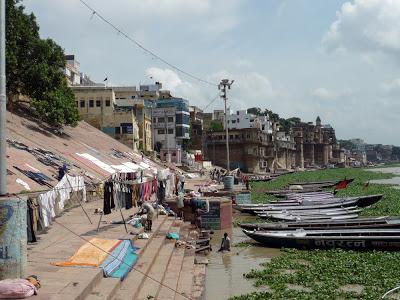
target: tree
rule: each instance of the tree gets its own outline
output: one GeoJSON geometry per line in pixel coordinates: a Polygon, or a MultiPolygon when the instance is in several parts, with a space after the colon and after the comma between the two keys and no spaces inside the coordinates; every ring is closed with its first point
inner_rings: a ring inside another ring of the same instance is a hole
{"type": "Polygon", "coordinates": [[[221,121],[217,120],[212,120],[210,124],[210,127],[211,131],[215,132],[218,131],[223,131],[223,126],[221,121]]]}
{"type": "Polygon", "coordinates": [[[339,140],[338,143],[340,144],[341,148],[343,148],[347,150],[351,150],[356,149],[356,145],[352,142],[349,140],[339,140]]]}
{"type": "Polygon", "coordinates": [[[249,114],[253,114],[258,116],[259,115],[261,114],[261,109],[257,107],[254,107],[247,109],[247,113],[249,114]]]}
{"type": "Polygon", "coordinates": [[[7,0],[6,13],[6,56],[7,94],[9,106],[16,102],[16,96],[23,95],[31,99],[30,106],[33,112],[41,119],[54,126],[70,125],[75,126],[79,119],[79,115],[75,103],[74,94],[67,85],[66,80],[62,72],[65,67],[65,57],[62,48],[50,39],[41,39],[39,33],[39,27],[33,14],[26,14],[20,0],[7,0]]]}

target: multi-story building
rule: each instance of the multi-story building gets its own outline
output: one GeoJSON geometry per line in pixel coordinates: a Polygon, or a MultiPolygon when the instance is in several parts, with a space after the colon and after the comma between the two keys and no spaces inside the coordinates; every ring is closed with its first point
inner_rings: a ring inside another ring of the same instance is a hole
{"type": "Polygon", "coordinates": [[[174,153],[176,157],[175,161],[180,162],[181,160],[180,152],[184,147],[185,140],[190,139],[189,131],[190,127],[189,116],[189,108],[188,101],[182,98],[168,97],[170,98],[165,97],[158,100],[155,105],[156,107],[152,109],[153,123],[153,134],[155,149],[160,149],[161,158],[164,159],[167,153],[172,153],[171,161],[174,161],[174,153]]]}
{"type": "MultiPolygon", "coordinates": [[[[133,110],[136,119],[138,124],[139,130],[139,149],[148,152],[153,150],[152,141],[152,137],[151,108],[153,105],[153,100],[147,100],[142,98],[143,94],[139,91],[137,91],[135,85],[130,87],[114,87],[116,102],[117,106],[121,108],[121,107],[127,110],[133,110]]],[[[143,86],[140,87],[144,90],[143,86]]]]}
{"type": "MultiPolygon", "coordinates": [[[[234,114],[229,114],[227,118],[227,123],[228,129],[238,129],[253,128],[257,128],[264,132],[268,133],[272,133],[272,124],[269,120],[269,116],[258,116],[251,114],[247,113],[247,110],[239,110],[234,114]]],[[[224,127],[225,129],[225,123],[223,123],[224,127]]]]}
{"type": "Polygon", "coordinates": [[[66,78],[69,85],[79,85],[81,82],[80,63],[76,60],[74,55],[65,55],[66,64],[65,66],[64,73],[66,78]]]}
{"type": "Polygon", "coordinates": [[[123,106],[118,106],[116,100],[114,88],[102,86],[78,86],[70,86],[74,92],[77,106],[81,118],[93,126],[99,129],[128,146],[134,149],[138,149],[139,135],[139,130],[134,113],[132,108],[127,108],[123,106]]]}
{"type": "Polygon", "coordinates": [[[337,143],[335,131],[329,124],[323,125],[322,126],[321,119],[317,117],[315,126],[312,122],[304,123],[302,122],[297,124],[293,129],[294,138],[296,143],[297,152],[296,159],[296,165],[303,169],[306,166],[312,166],[317,165],[322,166],[326,166],[330,163],[342,163],[342,157],[339,151],[334,147],[337,143]]]}
{"type": "MultiPolygon", "coordinates": [[[[274,160],[274,147],[272,139],[272,135],[262,131],[257,128],[248,128],[244,129],[233,129],[229,131],[229,145],[230,149],[229,153],[230,159],[230,169],[239,168],[245,172],[251,172],[255,173],[267,171],[272,165],[274,160]]],[[[214,163],[213,164],[225,167],[227,162],[226,147],[226,136],[225,131],[212,132],[210,131],[206,133],[205,142],[205,156],[214,163]]]]}
{"type": "Polygon", "coordinates": [[[191,135],[191,148],[194,150],[202,150],[203,125],[203,110],[195,106],[189,106],[190,119],[191,135]]]}

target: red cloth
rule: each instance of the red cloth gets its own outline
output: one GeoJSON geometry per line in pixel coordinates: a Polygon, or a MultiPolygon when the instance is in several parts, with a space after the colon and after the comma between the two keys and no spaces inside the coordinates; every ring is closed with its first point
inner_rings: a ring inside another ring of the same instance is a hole
{"type": "Polygon", "coordinates": [[[335,189],[343,189],[347,188],[347,187],[349,183],[350,182],[346,179],[341,181],[335,186],[335,189]]]}

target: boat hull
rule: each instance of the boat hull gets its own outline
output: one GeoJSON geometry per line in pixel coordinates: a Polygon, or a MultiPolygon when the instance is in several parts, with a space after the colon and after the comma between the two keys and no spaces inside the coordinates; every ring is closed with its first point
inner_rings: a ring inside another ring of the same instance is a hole
{"type": "Polygon", "coordinates": [[[251,230],[274,230],[272,231],[281,230],[294,230],[299,229],[310,230],[327,229],[331,228],[340,229],[347,229],[351,228],[362,229],[393,228],[400,228],[400,218],[359,218],[355,219],[349,220],[325,221],[319,221],[295,222],[267,223],[239,224],[242,229],[251,230]]]}
{"type": "Polygon", "coordinates": [[[311,249],[326,249],[339,248],[351,250],[370,250],[368,249],[391,251],[400,250],[400,235],[396,236],[374,237],[346,236],[344,237],[338,236],[303,237],[291,237],[269,236],[262,235],[254,232],[243,230],[246,235],[263,245],[268,247],[279,248],[285,247],[286,248],[311,249]]]}

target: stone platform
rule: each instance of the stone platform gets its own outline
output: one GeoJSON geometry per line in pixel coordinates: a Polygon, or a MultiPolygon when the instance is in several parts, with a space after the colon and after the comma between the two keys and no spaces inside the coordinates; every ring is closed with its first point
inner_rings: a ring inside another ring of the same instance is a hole
{"type": "MultiPolygon", "coordinates": [[[[142,231],[135,229],[129,224],[127,230],[133,234],[126,233],[123,225],[101,224],[100,230],[96,231],[99,215],[93,215],[94,209],[102,206],[101,200],[83,204],[94,224],[90,224],[80,207],[71,209],[58,218],[46,234],[40,234],[38,243],[28,245],[28,275],[34,274],[38,276],[42,285],[35,300],[50,299],[90,299],[94,300],[107,299],[201,299],[204,285],[200,282],[205,275],[205,265],[194,265],[195,254],[193,249],[177,248],[174,241],[166,239],[166,232],[179,232],[182,240],[188,238],[191,231],[191,225],[167,216],[158,216],[153,223],[153,230],[148,240],[138,240],[136,235],[142,231]],[[113,278],[104,278],[101,268],[81,267],[59,267],[51,265],[51,262],[62,261],[67,259],[74,254],[79,247],[86,242],[79,237],[87,239],[94,237],[105,238],[119,238],[130,239],[134,241],[134,245],[140,248],[138,260],[134,268],[123,281],[113,278]],[[65,225],[71,232],[59,224],[65,225]]],[[[115,212],[110,215],[104,216],[103,221],[121,220],[120,212],[115,212]]],[[[128,217],[136,212],[135,208],[128,210],[123,210],[124,216],[128,217]]]]}

